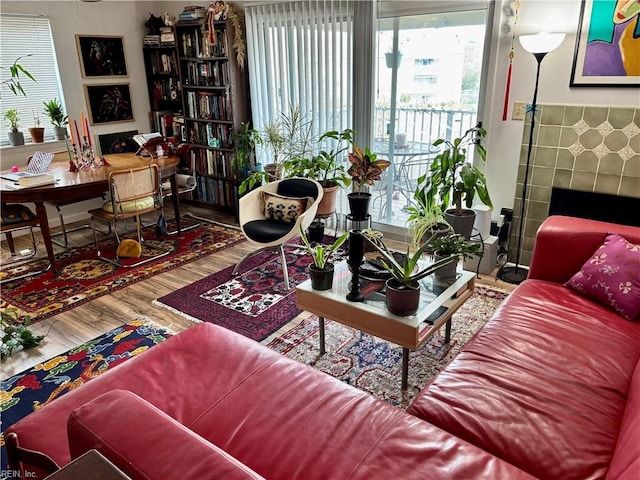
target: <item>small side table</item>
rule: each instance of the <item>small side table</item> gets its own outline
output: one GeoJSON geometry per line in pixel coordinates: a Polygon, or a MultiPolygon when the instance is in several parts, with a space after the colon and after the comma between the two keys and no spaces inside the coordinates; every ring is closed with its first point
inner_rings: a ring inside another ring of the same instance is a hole
{"type": "Polygon", "coordinates": [[[45,480],[131,480],[131,478],[125,474],[98,451],[94,449],[82,455],[51,475],[47,476],[45,480]]]}

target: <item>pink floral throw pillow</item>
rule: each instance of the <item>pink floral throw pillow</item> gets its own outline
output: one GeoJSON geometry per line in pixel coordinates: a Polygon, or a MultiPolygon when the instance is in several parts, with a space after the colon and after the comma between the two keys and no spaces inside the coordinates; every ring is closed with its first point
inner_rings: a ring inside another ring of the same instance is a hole
{"type": "Polygon", "coordinates": [[[604,243],[595,251],[593,256],[583,265],[580,271],[563,285],[610,308],[629,320],[636,320],[640,314],[640,245],[633,244],[617,234],[608,234],[604,243]]]}

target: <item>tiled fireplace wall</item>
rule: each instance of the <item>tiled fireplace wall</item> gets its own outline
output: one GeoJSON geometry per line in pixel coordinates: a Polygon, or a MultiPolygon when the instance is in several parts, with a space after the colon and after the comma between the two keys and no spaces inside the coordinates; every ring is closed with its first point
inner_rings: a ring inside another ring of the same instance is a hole
{"type": "MultiPolygon", "coordinates": [[[[552,187],[640,198],[640,108],[545,104],[537,107],[533,146],[529,174],[521,257],[521,264],[529,265],[536,231],[548,214],[552,187]]],[[[510,260],[514,262],[522,198],[522,184],[524,177],[530,131],[530,114],[528,114],[523,133],[514,207],[514,219],[510,242],[511,250],[510,260]]]]}

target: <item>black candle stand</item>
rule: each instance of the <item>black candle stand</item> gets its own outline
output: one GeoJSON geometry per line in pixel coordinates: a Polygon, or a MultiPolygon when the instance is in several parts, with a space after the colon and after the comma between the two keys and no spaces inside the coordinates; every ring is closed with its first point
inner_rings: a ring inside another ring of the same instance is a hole
{"type": "Polygon", "coordinates": [[[350,265],[352,273],[352,278],[349,292],[346,296],[347,301],[360,302],[364,301],[364,296],[361,292],[359,282],[360,284],[359,273],[360,267],[364,262],[364,237],[360,230],[356,229],[350,230],[349,241],[349,253],[347,261],[348,265],[350,265]]]}

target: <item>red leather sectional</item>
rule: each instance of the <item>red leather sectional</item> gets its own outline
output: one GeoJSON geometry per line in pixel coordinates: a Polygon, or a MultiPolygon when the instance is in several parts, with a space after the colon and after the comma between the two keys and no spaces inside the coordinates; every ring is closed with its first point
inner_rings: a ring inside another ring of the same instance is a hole
{"type": "MultiPolygon", "coordinates": [[[[197,325],[95,379],[16,423],[7,432],[8,449],[15,455],[18,446],[46,453],[60,466],[88,450],[96,447],[134,479],[223,479],[248,478],[287,479],[415,479],[639,478],[640,464],[640,324],[627,321],[564,288],[557,271],[572,275],[601,243],[608,228],[640,244],[640,229],[552,216],[542,227],[536,245],[530,279],[518,287],[484,328],[404,412],[313,369],[278,354],[246,338],[210,324],[197,325]],[[591,235],[576,233],[595,229],[599,233],[591,235]]],[[[23,467],[32,474],[38,470],[31,464],[23,467]]]]}

